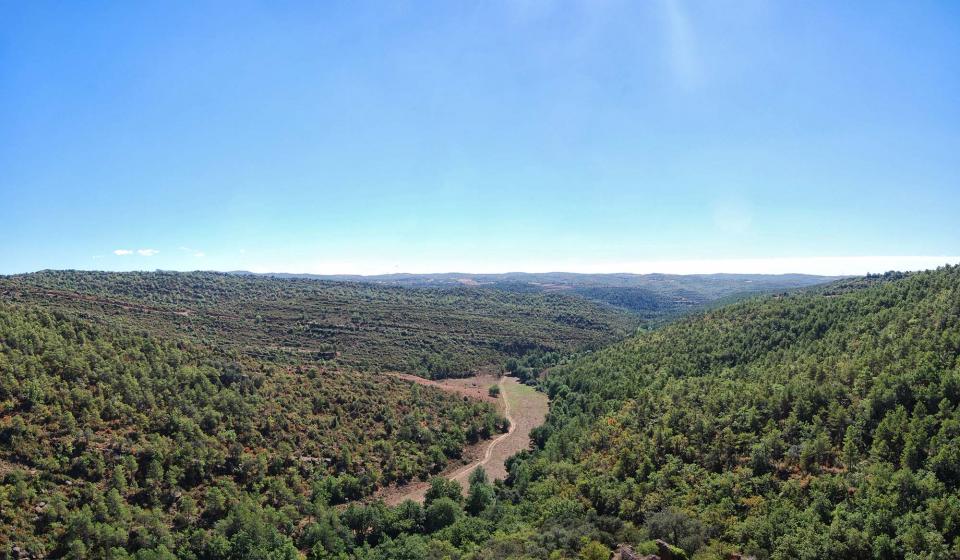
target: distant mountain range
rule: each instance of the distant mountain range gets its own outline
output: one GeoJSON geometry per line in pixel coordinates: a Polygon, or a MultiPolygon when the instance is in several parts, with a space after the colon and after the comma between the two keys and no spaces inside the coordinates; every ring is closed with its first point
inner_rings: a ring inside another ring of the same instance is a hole
{"type": "Polygon", "coordinates": [[[766,275],[762,274],[714,274],[690,275],[613,273],[609,274],[587,274],[562,272],[536,273],[515,272],[496,274],[446,273],[427,274],[345,275],[324,275],[281,273],[253,273],[246,271],[232,271],[236,275],[255,275],[285,278],[304,278],[331,281],[369,283],[415,288],[481,287],[518,292],[564,292],[632,311],[648,319],[673,316],[677,314],[758,294],[785,291],[826,283],[841,278],[801,274],[766,275]]]}

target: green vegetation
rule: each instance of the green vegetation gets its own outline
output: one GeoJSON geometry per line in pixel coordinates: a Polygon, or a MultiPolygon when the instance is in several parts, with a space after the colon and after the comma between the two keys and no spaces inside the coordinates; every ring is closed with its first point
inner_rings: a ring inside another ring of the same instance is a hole
{"type": "MultiPolygon", "coordinates": [[[[642,555],[668,549],[675,557],[708,560],[743,552],[761,559],[957,558],[960,546],[960,266],[934,271],[846,280],[803,292],[748,299],[571,359],[553,351],[525,352],[506,366],[547,391],[552,401],[547,423],[534,431],[535,448],[508,461],[509,480],[492,484],[480,468],[472,474],[466,495],[458,483],[435,477],[423,504],[339,503],[362,495],[379,482],[422,476],[456,454],[463,443],[506,427],[489,408],[386,379],[287,363],[288,355],[266,361],[251,357],[247,343],[201,346],[204,330],[182,339],[160,337],[141,319],[154,312],[121,310],[114,320],[137,328],[102,327],[113,307],[69,303],[70,313],[45,310],[19,285],[8,297],[33,301],[1,308],[0,465],[1,544],[16,542],[55,557],[179,558],[549,559],[606,558],[623,542],[642,555]],[[300,449],[333,462],[308,461],[300,449]],[[343,441],[356,443],[343,454],[343,441]]],[[[154,298],[151,306],[187,306],[154,298]]]]}
{"type": "Polygon", "coordinates": [[[0,278],[0,293],[8,299],[30,302],[57,309],[70,308],[85,316],[102,320],[119,319],[131,326],[163,336],[173,335],[231,348],[245,354],[285,364],[327,359],[354,368],[394,370],[415,373],[428,377],[462,376],[481,366],[495,364],[536,351],[574,351],[602,346],[632,333],[640,323],[636,316],[609,306],[558,293],[521,293],[482,288],[408,289],[364,283],[345,283],[308,279],[243,276],[215,273],[105,273],[66,271],[47,271],[38,273],[0,278]]]}
{"type": "Polygon", "coordinates": [[[833,284],[810,293],[748,301],[681,322],[552,369],[545,385],[552,399],[549,422],[537,431],[538,452],[514,464],[512,487],[538,534],[546,529],[546,519],[568,518],[577,526],[590,525],[591,516],[614,518],[708,558],[736,549],[761,558],[955,558],[960,553],[960,270],[956,267],[910,275],[893,274],[833,284]]]}
{"type": "MultiPolygon", "coordinates": [[[[893,274],[837,283],[808,293],[746,301],[642,335],[614,347],[553,366],[544,384],[552,399],[548,423],[536,431],[537,449],[511,459],[509,483],[494,485],[495,498],[470,507],[458,498],[458,491],[440,489],[431,495],[441,523],[419,525],[373,542],[354,529],[352,554],[365,558],[607,558],[618,543],[628,543],[641,554],[657,552],[652,539],[664,539],[676,558],[721,559],[740,552],[762,559],[957,558],[960,551],[960,266],[910,275],[893,274]]],[[[388,517],[418,506],[407,504],[381,514],[388,517]]]]}
{"type": "Polygon", "coordinates": [[[682,314],[703,309],[720,301],[731,302],[750,295],[781,292],[828,282],[837,278],[797,274],[770,275],[754,274],[717,274],[695,275],[641,274],[516,273],[486,274],[446,273],[442,274],[394,274],[375,276],[357,276],[275,275],[282,277],[308,278],[370,283],[421,288],[476,286],[517,293],[562,293],[627,309],[646,320],[666,320],[682,314]]]}
{"type": "Polygon", "coordinates": [[[113,325],[106,327],[77,318],[71,313],[15,304],[0,304],[0,556],[17,546],[34,554],[58,557],[125,557],[124,550],[138,553],[140,558],[191,557],[220,558],[256,558],[258,548],[295,556],[294,529],[302,520],[334,514],[331,505],[363,497],[382,485],[430,476],[459,456],[464,445],[506,430],[506,422],[489,406],[397,380],[310,366],[295,367],[273,364],[179,340],[161,338],[113,325]]]}

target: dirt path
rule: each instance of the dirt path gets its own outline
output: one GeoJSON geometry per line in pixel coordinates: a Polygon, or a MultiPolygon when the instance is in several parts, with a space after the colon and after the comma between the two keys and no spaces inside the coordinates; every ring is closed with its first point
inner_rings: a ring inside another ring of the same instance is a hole
{"type": "MultiPolygon", "coordinates": [[[[531,430],[544,422],[548,407],[548,401],[546,395],[520,383],[513,376],[499,379],[500,396],[497,400],[505,417],[510,421],[509,431],[480,444],[474,461],[441,474],[447,478],[457,480],[466,490],[470,475],[475,469],[482,466],[491,480],[507,478],[505,462],[510,456],[529,447],[531,430]]],[[[392,488],[376,497],[381,498],[389,505],[396,505],[408,499],[422,502],[429,487],[428,482],[415,482],[392,488]]],[[[467,392],[464,388],[481,387],[485,393],[491,384],[486,376],[461,380],[447,380],[435,382],[418,378],[410,380],[463,394],[467,392]]],[[[413,376],[402,376],[407,379],[413,376]]]]}

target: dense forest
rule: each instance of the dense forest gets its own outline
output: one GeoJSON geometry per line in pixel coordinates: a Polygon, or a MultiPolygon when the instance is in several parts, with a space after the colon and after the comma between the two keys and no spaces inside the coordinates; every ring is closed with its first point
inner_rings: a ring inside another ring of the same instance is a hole
{"type": "Polygon", "coordinates": [[[0,304],[0,557],[17,553],[68,558],[126,557],[125,549],[145,558],[170,557],[170,550],[187,557],[249,557],[245,547],[263,544],[296,555],[289,535],[297,524],[329,506],[361,498],[384,485],[429,477],[460,456],[464,445],[506,430],[506,423],[489,405],[453,397],[440,391],[396,380],[314,366],[284,366],[218,351],[184,340],[165,339],[114,325],[100,326],[65,312],[20,304],[0,304]]]}
{"type": "Polygon", "coordinates": [[[804,293],[756,299],[714,310],[550,368],[542,384],[552,397],[548,424],[537,430],[536,449],[513,458],[508,483],[493,485],[477,479],[463,501],[441,481],[424,508],[412,503],[390,511],[372,505],[363,514],[379,520],[374,531],[354,529],[342,546],[359,558],[557,558],[608,559],[618,545],[627,544],[638,554],[656,553],[655,539],[666,541],[674,558],[721,559],[742,555],[765,559],[943,559],[960,557],[960,266],[932,272],[882,275],[840,282],[804,293]],[[446,509],[452,510],[441,529],[434,516],[446,509]],[[396,516],[420,520],[398,530],[396,516]]]}
{"type": "Polygon", "coordinates": [[[307,279],[246,276],[217,273],[105,273],[70,271],[49,271],[0,278],[0,295],[3,299],[37,304],[56,309],[69,308],[88,318],[109,322],[117,320],[162,336],[173,334],[200,342],[226,346],[251,356],[287,363],[328,359],[353,368],[404,371],[434,378],[463,375],[478,367],[496,364],[533,352],[574,351],[600,347],[634,332],[641,323],[639,316],[611,306],[560,293],[524,293],[487,288],[459,287],[415,290],[392,286],[307,279]]]}
{"type": "MultiPolygon", "coordinates": [[[[71,304],[56,312],[59,296],[42,305],[16,292],[0,314],[2,390],[0,397],[1,552],[16,557],[12,546],[57,557],[163,558],[608,559],[620,544],[642,555],[667,550],[674,558],[723,559],[742,554],[760,559],[960,558],[960,266],[934,271],[849,279],[797,292],[754,298],[697,314],[596,351],[528,353],[505,364],[550,394],[548,423],[534,431],[534,447],[508,461],[510,478],[492,484],[479,469],[466,487],[435,477],[423,505],[408,501],[396,507],[354,501],[380,480],[427,476],[471,438],[481,438],[505,427],[490,409],[377,377],[253,358],[240,346],[202,346],[198,337],[166,338],[141,327],[106,328],[104,315],[71,304]]],[[[149,306],[187,307],[172,296],[154,296],[149,306]]]]}
{"type": "MultiPolygon", "coordinates": [[[[800,274],[705,274],[701,275],[635,274],[518,273],[478,274],[453,273],[433,274],[393,274],[370,276],[343,275],[323,276],[304,274],[268,274],[263,276],[286,278],[306,278],[420,288],[459,287],[469,286],[524,293],[561,293],[625,309],[648,321],[664,321],[724,301],[728,302],[752,295],[785,291],[824,283],[838,278],[800,274]]],[[[233,274],[250,275],[246,271],[233,274]]]]}
{"type": "Polygon", "coordinates": [[[687,549],[741,550],[763,558],[946,558],[960,555],[960,439],[960,267],[906,276],[895,274],[833,284],[810,293],[758,300],[727,307],[637,338],[552,371],[545,384],[553,399],[551,418],[538,435],[542,450],[522,467],[529,494],[555,497],[534,502],[611,516],[643,526],[687,549]],[[677,529],[658,528],[666,516],[677,529]]]}

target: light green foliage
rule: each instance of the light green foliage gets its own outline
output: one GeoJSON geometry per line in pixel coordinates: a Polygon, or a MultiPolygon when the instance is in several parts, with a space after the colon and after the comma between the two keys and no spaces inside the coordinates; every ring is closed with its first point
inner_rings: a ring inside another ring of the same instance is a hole
{"type": "Polygon", "coordinates": [[[589,541],[581,549],[578,555],[579,560],[608,560],[610,556],[610,550],[603,544],[597,541],[589,541]]]}
{"type": "Polygon", "coordinates": [[[430,480],[430,487],[425,495],[425,501],[428,506],[433,501],[442,498],[448,498],[457,502],[461,502],[463,498],[462,493],[462,486],[458,481],[445,478],[446,477],[435,477],[430,480]]]}

